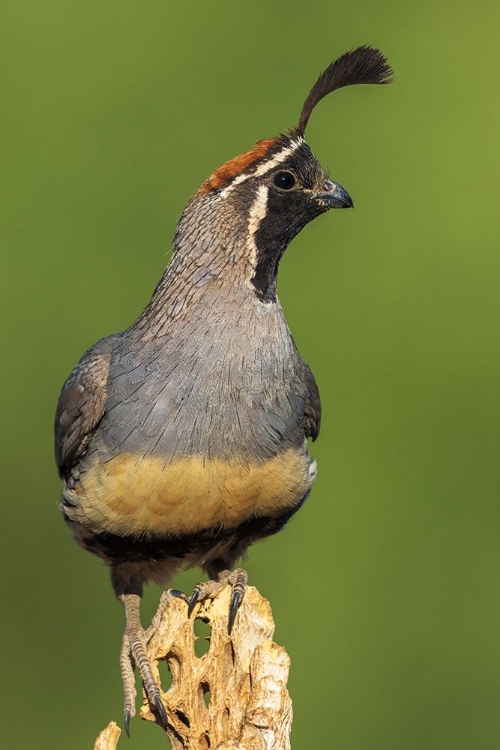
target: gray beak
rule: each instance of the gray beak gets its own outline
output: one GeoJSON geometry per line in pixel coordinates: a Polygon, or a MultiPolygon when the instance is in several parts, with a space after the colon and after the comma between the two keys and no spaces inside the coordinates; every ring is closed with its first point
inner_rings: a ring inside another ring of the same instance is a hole
{"type": "Polygon", "coordinates": [[[317,192],[314,197],[320,205],[326,209],[337,208],[353,208],[353,202],[347,191],[340,185],[329,180],[324,182],[324,192],[317,192]]]}

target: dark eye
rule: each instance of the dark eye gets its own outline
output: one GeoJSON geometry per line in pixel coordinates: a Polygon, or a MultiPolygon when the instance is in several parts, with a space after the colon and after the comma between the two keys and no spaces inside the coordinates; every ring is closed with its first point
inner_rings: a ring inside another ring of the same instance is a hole
{"type": "Polygon", "coordinates": [[[275,174],[273,180],[274,185],[279,188],[285,190],[290,190],[295,186],[296,182],[295,176],[291,172],[285,171],[280,171],[275,174]]]}

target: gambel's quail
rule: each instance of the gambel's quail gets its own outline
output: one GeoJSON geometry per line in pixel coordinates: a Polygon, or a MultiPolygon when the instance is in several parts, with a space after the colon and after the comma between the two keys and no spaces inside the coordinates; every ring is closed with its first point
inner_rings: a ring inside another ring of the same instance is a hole
{"type": "Polygon", "coordinates": [[[180,567],[201,566],[211,580],[198,585],[188,603],[190,613],[195,603],[229,582],[233,591],[229,616],[230,633],[248,580],[245,571],[232,568],[254,541],[278,532],[305,502],[317,473],[309,456],[306,439],[316,439],[320,424],[320,401],[315,378],[295,347],[276,292],[277,267],[288,244],[309,221],[332,208],[347,208],[353,205],[348,193],[324,172],[303,137],[312,109],[328,93],[347,85],[388,83],[392,72],[380,51],[364,46],[343,55],[324,71],[306,98],[297,126],[282,135],[257,142],[251,150],[225,163],[208,178],[189,201],[179,221],[173,243],[173,255],[146,308],[130,328],[100,340],[85,353],[63,386],[56,414],[56,457],[64,485],[61,511],[77,542],[109,565],[114,592],[124,605],[127,623],[122,642],[121,664],[125,696],[125,729],[135,712],[134,664],[138,666],[149,700],[164,724],[168,718],[145,651],[145,637],[138,614],[144,583],[151,581],[165,586],[180,567]]]}

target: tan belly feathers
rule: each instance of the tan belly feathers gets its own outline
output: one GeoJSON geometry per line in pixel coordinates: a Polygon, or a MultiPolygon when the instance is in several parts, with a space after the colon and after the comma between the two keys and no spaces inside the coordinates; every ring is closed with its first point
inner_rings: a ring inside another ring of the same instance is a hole
{"type": "Polygon", "coordinates": [[[314,479],[305,449],[290,449],[267,461],[245,465],[195,457],[187,457],[168,463],[159,458],[145,457],[127,453],[121,454],[105,463],[91,465],[85,472],[74,490],[66,490],[67,499],[76,506],[68,511],[68,517],[99,533],[106,531],[120,535],[161,534],[186,534],[217,527],[233,528],[253,515],[277,516],[294,506],[306,494],[314,479]]]}

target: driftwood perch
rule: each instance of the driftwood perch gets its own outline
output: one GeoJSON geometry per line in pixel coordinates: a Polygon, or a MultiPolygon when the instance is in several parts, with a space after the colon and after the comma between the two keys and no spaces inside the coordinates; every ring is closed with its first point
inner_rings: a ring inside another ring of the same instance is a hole
{"type": "MultiPolygon", "coordinates": [[[[169,723],[166,733],[174,750],[290,750],[289,740],[292,718],[292,703],[286,687],[289,668],[289,658],[284,648],[273,643],[274,622],[269,604],[253,586],[247,588],[230,638],[227,631],[231,587],[227,585],[215,598],[204,601],[196,608],[192,619],[188,619],[186,603],[166,592],[162,595],[157,612],[148,631],[148,652],[159,684],[158,661],[167,661],[172,679],[171,687],[162,694],[169,723]],[[200,657],[195,653],[194,619],[201,619],[211,627],[209,650],[200,657]]],[[[112,721],[96,740],[95,750],[115,750],[121,730],[112,721]]],[[[144,720],[159,723],[146,699],[140,713],[144,720]]]]}

